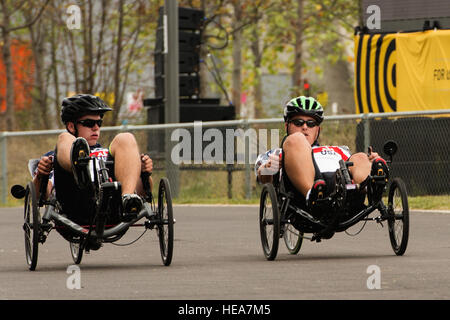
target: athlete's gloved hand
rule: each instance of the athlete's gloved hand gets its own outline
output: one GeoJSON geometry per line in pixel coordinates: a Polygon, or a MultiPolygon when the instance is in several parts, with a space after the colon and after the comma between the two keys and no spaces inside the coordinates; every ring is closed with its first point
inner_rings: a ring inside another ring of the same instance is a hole
{"type": "Polygon", "coordinates": [[[268,161],[259,168],[260,175],[274,175],[279,171],[280,167],[280,155],[278,154],[271,154],[268,161]]]}
{"type": "Polygon", "coordinates": [[[371,146],[369,147],[368,148],[368,157],[370,162],[371,160],[371,162],[376,159],[381,157],[379,155],[377,152],[373,152],[373,148],[371,146]]]}
{"type": "Polygon", "coordinates": [[[53,169],[53,156],[43,156],[40,160],[37,167],[37,173],[36,171],[37,176],[46,176],[50,175],[50,174],[53,169]]]}
{"type": "Polygon", "coordinates": [[[153,169],[153,162],[149,155],[147,154],[141,154],[141,172],[147,172],[151,174],[153,169]]]}

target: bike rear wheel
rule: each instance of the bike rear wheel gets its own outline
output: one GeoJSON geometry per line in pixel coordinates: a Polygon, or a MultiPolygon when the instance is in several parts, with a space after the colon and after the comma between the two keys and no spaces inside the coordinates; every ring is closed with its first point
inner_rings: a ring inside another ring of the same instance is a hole
{"type": "Polygon", "coordinates": [[[288,250],[290,254],[294,255],[298,253],[301,247],[303,240],[303,233],[294,228],[291,224],[287,224],[286,223],[285,228],[283,235],[284,241],[288,250]]]}
{"type": "Polygon", "coordinates": [[[264,184],[261,194],[260,202],[259,223],[261,240],[263,252],[267,260],[273,260],[276,258],[278,250],[280,234],[280,213],[275,190],[272,184],[264,184]]]}
{"type": "Polygon", "coordinates": [[[169,182],[167,178],[162,178],[160,181],[158,195],[158,221],[157,225],[160,247],[161,257],[164,265],[168,267],[171,263],[173,254],[174,224],[172,202],[171,191],[169,182]]]}
{"type": "Polygon", "coordinates": [[[79,264],[81,263],[83,255],[84,248],[83,243],[84,242],[82,237],[78,238],[80,239],[74,239],[74,241],[70,241],[69,243],[71,255],[74,263],[78,265],[79,264]]]}
{"type": "Polygon", "coordinates": [[[26,262],[28,266],[29,270],[34,271],[37,265],[40,234],[41,215],[39,209],[37,195],[34,183],[30,181],[26,189],[24,211],[24,222],[23,227],[25,239],[25,248],[26,262]]]}
{"type": "Polygon", "coordinates": [[[392,182],[389,190],[388,201],[388,226],[391,245],[396,255],[403,255],[407,247],[409,235],[409,208],[406,187],[403,181],[399,178],[395,178],[392,182]]]}

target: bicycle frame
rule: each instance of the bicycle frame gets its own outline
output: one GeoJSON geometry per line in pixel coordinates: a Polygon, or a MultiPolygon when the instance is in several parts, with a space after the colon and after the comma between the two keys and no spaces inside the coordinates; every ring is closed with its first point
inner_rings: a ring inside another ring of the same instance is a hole
{"type": "MultiPolygon", "coordinates": [[[[106,166],[109,162],[102,159],[97,159],[93,157],[88,157],[80,160],[85,161],[93,161],[94,165],[94,172],[97,173],[94,180],[96,184],[95,189],[96,206],[94,223],[88,226],[83,226],[76,223],[59,213],[59,204],[55,198],[48,200],[44,200],[47,183],[43,180],[41,184],[40,206],[47,205],[48,209],[43,218],[47,220],[54,220],[75,234],[82,237],[87,238],[87,240],[105,241],[109,238],[121,235],[130,227],[135,226],[143,226],[134,224],[141,219],[146,218],[153,221],[147,222],[142,225],[151,229],[155,224],[163,222],[156,219],[157,214],[152,196],[150,190],[146,190],[146,194],[147,200],[150,200],[151,206],[148,202],[144,202],[144,207],[134,220],[127,222],[122,222],[110,228],[105,229],[105,221],[108,214],[109,205],[108,203],[111,199],[107,196],[103,198],[103,187],[113,185],[117,186],[118,182],[112,182],[109,177],[108,169],[106,166]],[[95,169],[98,165],[98,170],[95,169]]],[[[149,188],[148,179],[148,175],[142,175],[141,177],[144,183],[144,188],[149,188]],[[147,183],[144,182],[145,178],[147,183]]]]}
{"type": "MultiPolygon", "coordinates": [[[[329,223],[325,223],[319,220],[306,211],[290,203],[294,194],[283,192],[280,184],[276,186],[281,206],[280,205],[281,224],[285,224],[290,222],[286,218],[288,209],[292,210],[311,223],[311,226],[303,225],[305,229],[299,231],[318,233],[312,240],[316,239],[320,240],[322,234],[325,234],[329,232],[341,232],[361,221],[368,220],[380,222],[388,219],[388,211],[386,205],[381,200],[368,206],[357,213],[351,215],[347,220],[339,221],[342,208],[338,208],[340,212],[336,212],[337,214],[336,218],[329,223]],[[381,215],[375,218],[366,218],[377,209],[380,211],[381,215]]],[[[336,198],[341,197],[345,198],[348,186],[356,187],[352,184],[349,176],[347,167],[352,165],[352,163],[344,163],[341,159],[340,168],[337,170],[342,180],[337,181],[337,186],[343,191],[344,195],[340,195],[335,192],[329,196],[336,198]]],[[[336,206],[338,201],[334,201],[334,206],[336,206]]]]}
{"type": "MultiPolygon", "coordinates": [[[[58,213],[55,209],[55,204],[50,202],[46,204],[49,205],[49,209],[46,214],[46,218],[50,220],[54,220],[58,222],[71,231],[80,236],[85,236],[89,235],[89,231],[91,231],[90,236],[91,237],[96,239],[100,237],[96,231],[81,225],[75,223],[71,220],[58,213]]],[[[138,215],[135,219],[129,222],[122,222],[108,229],[102,229],[102,234],[101,239],[106,239],[110,237],[118,235],[125,231],[130,227],[135,226],[135,222],[143,218],[152,219],[152,222],[157,223],[159,222],[153,218],[156,218],[156,214],[148,203],[144,203],[144,208],[138,215]]],[[[91,226],[95,228],[95,225],[91,226]]]]}

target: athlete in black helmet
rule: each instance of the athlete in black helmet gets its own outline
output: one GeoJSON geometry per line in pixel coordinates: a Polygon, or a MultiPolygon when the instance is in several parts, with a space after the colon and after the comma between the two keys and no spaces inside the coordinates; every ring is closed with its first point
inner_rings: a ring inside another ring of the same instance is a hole
{"type": "MultiPolygon", "coordinates": [[[[339,167],[339,160],[350,161],[354,163],[349,169],[355,183],[362,183],[373,170],[378,170],[380,166],[387,172],[386,162],[375,151],[368,155],[362,152],[351,155],[350,150],[345,146],[320,146],[318,142],[320,131],[320,124],[324,120],[323,109],[320,103],[312,97],[301,96],[290,100],[284,107],[284,113],[285,127],[287,135],[283,140],[281,148],[270,150],[259,156],[256,162],[255,170],[259,181],[263,183],[272,182],[273,177],[281,168],[285,186],[296,195],[299,206],[314,213],[315,200],[319,197],[324,196],[326,192],[332,190],[334,174],[339,167]]],[[[374,196],[381,197],[381,193],[374,196]]]]}
{"type": "Polygon", "coordinates": [[[108,148],[104,148],[98,143],[104,114],[112,110],[103,100],[96,96],[88,94],[79,94],[66,98],[62,101],[61,119],[65,126],[67,131],[59,135],[55,151],[49,152],[41,158],[37,168],[35,182],[38,191],[40,178],[43,175],[52,175],[49,185],[49,191],[54,184],[57,198],[64,208],[64,213],[77,222],[86,223],[88,219],[83,214],[88,214],[90,203],[86,197],[86,193],[91,183],[92,178],[88,167],[78,165],[77,158],[81,155],[86,154],[97,157],[114,160],[114,166],[111,170],[117,180],[121,183],[123,203],[123,220],[128,221],[136,217],[142,206],[142,198],[134,192],[143,193],[142,183],[140,179],[140,171],[152,172],[153,166],[152,161],[148,155],[140,154],[135,138],[131,133],[120,133],[115,136],[108,148]]]}

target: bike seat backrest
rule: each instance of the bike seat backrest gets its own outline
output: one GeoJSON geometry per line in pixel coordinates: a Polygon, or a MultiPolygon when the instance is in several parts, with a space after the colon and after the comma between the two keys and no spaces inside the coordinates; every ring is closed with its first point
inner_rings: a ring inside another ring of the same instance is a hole
{"type": "Polygon", "coordinates": [[[35,175],[39,161],[41,160],[39,159],[30,159],[28,162],[28,169],[32,178],[36,177],[35,176],[35,175]]]}

